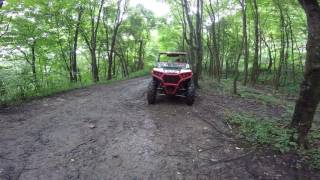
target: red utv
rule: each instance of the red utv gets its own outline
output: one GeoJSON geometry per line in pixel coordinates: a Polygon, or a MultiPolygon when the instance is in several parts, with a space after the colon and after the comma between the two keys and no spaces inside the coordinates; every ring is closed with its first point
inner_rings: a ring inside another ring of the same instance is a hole
{"type": "Polygon", "coordinates": [[[156,100],[157,94],[162,95],[180,96],[185,97],[186,103],[189,105],[193,105],[195,96],[195,88],[193,80],[193,73],[190,66],[187,62],[187,52],[165,52],[159,54],[159,58],[158,58],[156,66],[152,71],[152,79],[149,85],[147,94],[148,104],[155,104],[156,100]]]}

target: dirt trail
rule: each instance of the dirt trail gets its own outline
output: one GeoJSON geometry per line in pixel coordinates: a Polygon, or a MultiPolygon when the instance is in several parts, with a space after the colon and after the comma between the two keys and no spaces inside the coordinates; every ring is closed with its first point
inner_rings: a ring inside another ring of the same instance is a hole
{"type": "Polygon", "coordinates": [[[292,167],[295,163],[289,164],[284,160],[270,153],[262,153],[249,148],[243,148],[230,136],[229,127],[223,122],[223,113],[226,108],[236,111],[251,107],[251,111],[257,111],[266,115],[281,114],[281,108],[260,106],[253,102],[243,102],[243,100],[200,92],[194,106],[189,107],[180,99],[160,98],[155,106],[150,106],[146,104],[145,92],[149,78],[139,78],[108,85],[98,85],[86,89],[76,90],[52,97],[34,101],[17,107],[0,111],[0,179],[21,179],[28,180],[39,179],[43,180],[82,179],[117,179],[122,180],[199,179],[203,180],[216,179],[291,179],[319,179],[320,175],[304,170],[298,170],[292,167]]]}

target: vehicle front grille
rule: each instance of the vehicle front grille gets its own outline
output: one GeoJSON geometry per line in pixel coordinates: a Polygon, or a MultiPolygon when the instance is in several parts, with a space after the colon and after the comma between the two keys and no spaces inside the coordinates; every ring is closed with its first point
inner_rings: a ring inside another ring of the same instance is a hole
{"type": "Polygon", "coordinates": [[[164,82],[167,83],[177,84],[180,80],[180,77],[177,75],[165,75],[163,78],[164,82]]]}

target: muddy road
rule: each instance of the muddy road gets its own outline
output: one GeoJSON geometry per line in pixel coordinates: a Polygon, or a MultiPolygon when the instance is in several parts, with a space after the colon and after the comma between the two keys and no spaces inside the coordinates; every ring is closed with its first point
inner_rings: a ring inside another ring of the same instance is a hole
{"type": "Polygon", "coordinates": [[[0,111],[0,179],[47,180],[82,179],[97,180],[107,179],[134,180],[199,179],[203,180],[218,179],[319,179],[319,174],[305,170],[296,169],[296,161],[288,161],[271,153],[260,152],[252,147],[243,147],[231,134],[231,129],[223,120],[223,114],[226,109],[237,111],[249,109],[254,112],[263,113],[267,116],[281,115],[282,110],[276,107],[261,107],[254,102],[243,102],[234,98],[200,92],[193,107],[187,106],[182,99],[161,97],[156,105],[148,106],[146,100],[146,88],[150,78],[138,78],[109,85],[97,85],[84,89],[76,90],[35,101],[0,111]]]}

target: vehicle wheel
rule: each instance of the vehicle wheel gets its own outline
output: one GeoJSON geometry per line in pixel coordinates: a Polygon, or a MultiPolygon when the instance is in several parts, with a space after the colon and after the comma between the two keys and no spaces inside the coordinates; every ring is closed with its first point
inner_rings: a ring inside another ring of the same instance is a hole
{"type": "Polygon", "coordinates": [[[186,104],[190,106],[192,106],[194,104],[195,96],[195,86],[193,80],[190,80],[190,83],[189,81],[186,95],[186,104]]]}
{"type": "Polygon", "coordinates": [[[158,83],[155,79],[152,79],[150,83],[149,82],[148,90],[147,94],[148,104],[155,104],[156,100],[157,91],[158,83]]]}

